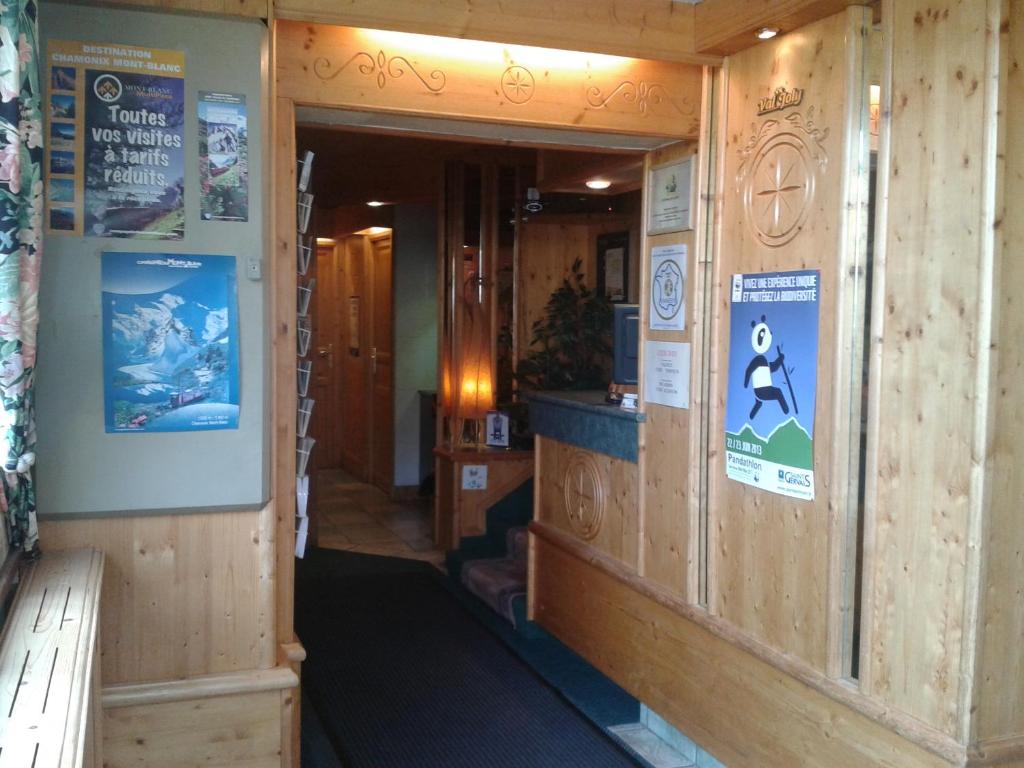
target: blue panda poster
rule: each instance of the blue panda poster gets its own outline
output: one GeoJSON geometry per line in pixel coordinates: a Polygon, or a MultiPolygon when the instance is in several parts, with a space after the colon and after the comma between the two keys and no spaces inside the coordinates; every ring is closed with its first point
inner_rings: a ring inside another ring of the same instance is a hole
{"type": "Polygon", "coordinates": [[[234,256],[104,252],[102,258],[102,281],[105,417],[106,432],[173,432],[238,428],[239,405],[239,371],[236,268],[234,256]]]}
{"type": "Polygon", "coordinates": [[[814,499],[813,444],[818,352],[820,273],[816,270],[732,275],[731,292],[729,371],[725,421],[726,471],[728,478],[774,493],[806,500],[814,499]]]}

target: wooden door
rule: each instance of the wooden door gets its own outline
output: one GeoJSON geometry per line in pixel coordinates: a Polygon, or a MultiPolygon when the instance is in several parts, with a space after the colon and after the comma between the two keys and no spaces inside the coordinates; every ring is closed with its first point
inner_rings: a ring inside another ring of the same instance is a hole
{"type": "Polygon", "coordinates": [[[311,305],[313,377],[309,396],[316,401],[308,433],[318,441],[312,457],[316,470],[341,468],[341,386],[337,356],[342,349],[341,327],[342,315],[341,289],[343,280],[341,270],[340,247],[332,244],[317,246],[315,266],[309,270],[317,281],[311,305]]]}
{"type": "Polygon", "coordinates": [[[338,440],[342,467],[359,480],[370,481],[370,413],[368,391],[370,350],[367,311],[366,249],[364,236],[349,236],[339,248],[341,255],[341,330],[342,348],[336,352],[336,364],[340,377],[341,434],[338,440]]]}
{"type": "Polygon", "coordinates": [[[369,239],[369,274],[371,278],[371,343],[369,372],[370,382],[368,400],[371,408],[370,453],[371,470],[370,475],[373,484],[390,493],[393,487],[394,471],[394,422],[393,405],[394,401],[392,252],[391,233],[369,239]]]}

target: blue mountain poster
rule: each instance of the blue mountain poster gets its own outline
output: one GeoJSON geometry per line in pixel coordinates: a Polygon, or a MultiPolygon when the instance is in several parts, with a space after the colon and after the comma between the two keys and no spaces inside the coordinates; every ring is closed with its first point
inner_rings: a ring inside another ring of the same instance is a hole
{"type": "Polygon", "coordinates": [[[106,432],[168,432],[233,429],[238,427],[239,399],[237,280],[234,256],[104,252],[102,258],[102,282],[105,413],[106,432]]]}
{"type": "Polygon", "coordinates": [[[808,500],[814,499],[813,443],[818,351],[820,274],[817,270],[732,275],[729,366],[725,429],[727,477],[778,494],[808,500]]]}

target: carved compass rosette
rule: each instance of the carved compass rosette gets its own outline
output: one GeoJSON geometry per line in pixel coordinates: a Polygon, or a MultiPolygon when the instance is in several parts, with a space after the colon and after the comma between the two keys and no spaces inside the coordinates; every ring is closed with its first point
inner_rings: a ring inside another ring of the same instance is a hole
{"type": "Polygon", "coordinates": [[[814,107],[809,107],[806,118],[798,111],[779,119],[766,119],[760,125],[752,124],[752,136],[740,152],[741,162],[736,175],[736,184],[742,198],[747,226],[758,241],[771,248],[777,248],[791,241],[801,230],[814,206],[816,185],[826,170],[829,159],[823,144],[829,133],[828,129],[818,128],[814,123],[814,107]]]}

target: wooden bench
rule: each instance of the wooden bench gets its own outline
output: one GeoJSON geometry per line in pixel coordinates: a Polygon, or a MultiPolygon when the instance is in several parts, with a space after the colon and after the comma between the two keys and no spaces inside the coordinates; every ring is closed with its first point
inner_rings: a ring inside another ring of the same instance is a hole
{"type": "Polygon", "coordinates": [[[102,767],[100,722],[99,607],[104,560],[102,553],[90,548],[44,553],[38,561],[28,564],[0,639],[0,768],[98,768],[102,767]]]}

